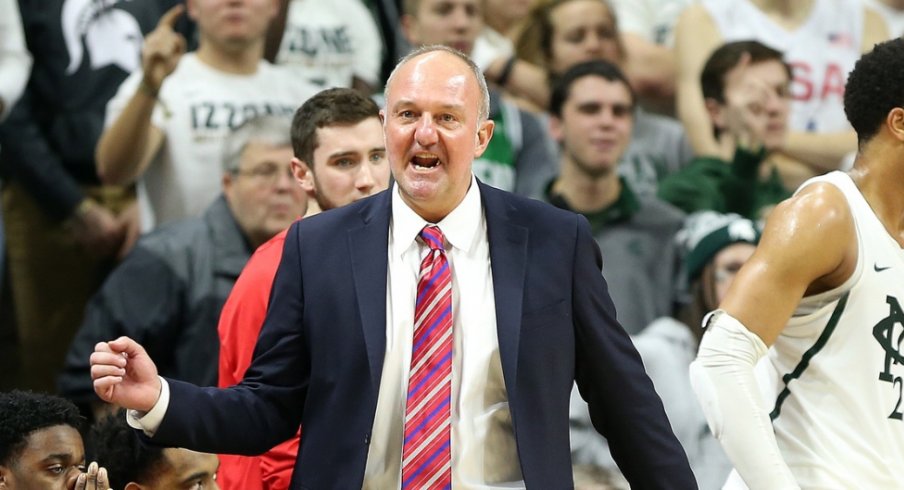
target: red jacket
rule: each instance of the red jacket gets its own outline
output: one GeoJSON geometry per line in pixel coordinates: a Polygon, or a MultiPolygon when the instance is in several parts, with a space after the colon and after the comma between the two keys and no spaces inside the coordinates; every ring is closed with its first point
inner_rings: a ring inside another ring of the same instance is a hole
{"type": "MultiPolygon", "coordinates": [[[[221,312],[218,328],[220,344],[218,386],[225,387],[240,383],[251,362],[255,346],[266,315],[273,280],[281,258],[287,230],[284,230],[259,247],[249,260],[235,284],[221,312]]],[[[298,450],[300,433],[296,433],[295,437],[278,445],[263,455],[255,457],[219,454],[220,464],[217,476],[218,484],[223,490],[286,490],[289,486],[298,450]]]]}

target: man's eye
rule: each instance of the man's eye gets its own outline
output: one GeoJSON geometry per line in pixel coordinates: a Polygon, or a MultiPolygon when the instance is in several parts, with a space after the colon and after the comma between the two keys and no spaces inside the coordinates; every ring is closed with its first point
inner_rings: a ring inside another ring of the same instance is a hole
{"type": "Polygon", "coordinates": [[[370,161],[374,163],[376,163],[381,161],[386,158],[385,157],[385,153],[381,152],[377,152],[379,153],[372,153],[370,156],[370,161]]]}
{"type": "Polygon", "coordinates": [[[400,117],[405,119],[409,119],[414,118],[414,114],[413,111],[407,110],[405,111],[401,111],[399,114],[400,117]]]}
{"type": "Polygon", "coordinates": [[[49,466],[47,469],[48,472],[55,475],[61,474],[65,469],[62,465],[56,464],[55,465],[49,466]]]}

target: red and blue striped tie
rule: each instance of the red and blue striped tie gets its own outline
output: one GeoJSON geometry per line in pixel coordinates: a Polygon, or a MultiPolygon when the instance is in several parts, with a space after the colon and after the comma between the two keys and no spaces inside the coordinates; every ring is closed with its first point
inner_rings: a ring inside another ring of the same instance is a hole
{"type": "Polygon", "coordinates": [[[444,236],[437,226],[430,225],[421,230],[420,237],[431,248],[421,264],[417,292],[412,353],[407,396],[402,471],[402,489],[451,489],[451,422],[450,411],[453,338],[451,273],[444,248],[444,236]]]}

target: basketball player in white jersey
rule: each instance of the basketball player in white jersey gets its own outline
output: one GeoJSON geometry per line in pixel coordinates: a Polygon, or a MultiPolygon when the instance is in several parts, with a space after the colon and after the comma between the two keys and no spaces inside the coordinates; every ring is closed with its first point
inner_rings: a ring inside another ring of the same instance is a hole
{"type": "Polygon", "coordinates": [[[904,41],[900,38],[880,44],[857,63],[848,80],[844,101],[846,114],[858,137],[859,150],[852,170],[813,178],[771,213],[757,251],[738,274],[719,309],[704,320],[707,330],[690,373],[710,426],[737,469],[725,487],[758,489],[815,488],[904,489],[904,254],[904,41]]]}

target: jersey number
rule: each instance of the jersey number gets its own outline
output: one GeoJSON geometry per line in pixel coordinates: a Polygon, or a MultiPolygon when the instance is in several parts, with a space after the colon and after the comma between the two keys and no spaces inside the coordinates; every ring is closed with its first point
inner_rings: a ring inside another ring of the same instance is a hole
{"type": "Polygon", "coordinates": [[[904,420],[904,412],[901,411],[902,405],[902,395],[904,391],[904,380],[900,377],[895,377],[893,385],[898,387],[898,400],[896,405],[894,409],[888,418],[896,420],[904,420]]]}

